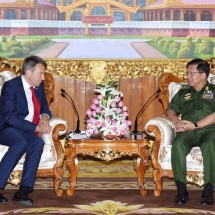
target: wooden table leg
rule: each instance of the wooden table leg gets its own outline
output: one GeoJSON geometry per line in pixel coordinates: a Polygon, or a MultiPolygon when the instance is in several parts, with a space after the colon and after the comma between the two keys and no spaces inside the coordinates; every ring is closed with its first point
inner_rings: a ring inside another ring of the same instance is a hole
{"type": "Polygon", "coordinates": [[[76,184],[77,175],[78,169],[78,161],[77,157],[74,152],[74,148],[70,147],[68,148],[70,149],[66,149],[67,151],[67,162],[66,164],[69,169],[70,176],[69,179],[70,186],[67,190],[67,195],[71,196],[73,195],[76,184]]]}
{"type": "Polygon", "coordinates": [[[147,195],[147,190],[146,190],[144,185],[145,181],[145,173],[149,165],[149,157],[150,151],[148,146],[143,146],[145,147],[141,147],[140,153],[138,158],[137,156],[136,172],[137,172],[138,183],[141,195],[143,196],[147,195]]]}

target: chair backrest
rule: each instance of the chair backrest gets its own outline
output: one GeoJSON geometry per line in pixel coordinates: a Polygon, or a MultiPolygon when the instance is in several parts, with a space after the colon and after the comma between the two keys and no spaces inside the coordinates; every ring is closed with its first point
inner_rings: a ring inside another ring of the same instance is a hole
{"type": "MultiPolygon", "coordinates": [[[[161,89],[161,93],[159,94],[159,98],[161,101],[163,106],[163,110],[165,111],[169,103],[174,96],[178,91],[182,85],[186,84],[186,80],[185,79],[181,79],[171,73],[165,73],[160,76],[158,81],[159,89],[161,89]]],[[[209,83],[215,84],[215,75],[211,73],[208,78],[209,83]]]]}
{"type": "Polygon", "coordinates": [[[171,99],[180,88],[180,83],[185,83],[185,79],[181,79],[171,73],[164,73],[159,77],[158,81],[158,85],[161,92],[158,97],[160,100],[163,106],[163,113],[164,113],[171,99]],[[170,86],[174,89],[169,90],[169,86],[170,86]]]}
{"type": "Polygon", "coordinates": [[[15,76],[16,78],[16,75],[12,69],[5,67],[7,68],[1,68],[0,71],[0,95],[1,93],[2,87],[4,83],[5,82],[9,80],[14,78],[15,76]]]}
{"type": "MultiPolygon", "coordinates": [[[[45,75],[45,79],[44,83],[46,96],[49,107],[54,98],[54,79],[52,75],[52,74],[46,72],[45,75]]],[[[5,66],[0,68],[0,93],[1,95],[1,90],[4,82],[9,80],[21,74],[21,71],[16,72],[15,69],[12,68],[8,66],[5,66]]]]}

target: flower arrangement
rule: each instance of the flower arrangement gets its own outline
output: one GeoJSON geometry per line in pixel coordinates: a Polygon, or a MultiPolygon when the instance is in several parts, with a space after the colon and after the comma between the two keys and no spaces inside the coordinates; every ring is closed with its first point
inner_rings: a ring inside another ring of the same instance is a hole
{"type": "Polygon", "coordinates": [[[91,105],[91,108],[86,111],[86,115],[87,115],[86,119],[87,127],[86,131],[87,135],[91,138],[100,138],[109,134],[118,136],[122,136],[126,135],[127,131],[128,131],[132,121],[127,120],[128,115],[127,108],[122,101],[123,94],[119,90],[118,92],[116,82],[111,83],[109,75],[107,75],[105,84],[99,84],[95,91],[98,94],[91,105]]]}

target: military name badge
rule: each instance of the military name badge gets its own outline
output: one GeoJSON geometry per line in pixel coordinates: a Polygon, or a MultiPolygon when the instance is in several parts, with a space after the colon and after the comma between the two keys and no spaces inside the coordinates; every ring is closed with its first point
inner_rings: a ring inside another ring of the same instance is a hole
{"type": "Polygon", "coordinates": [[[209,90],[208,86],[207,85],[206,89],[203,94],[202,98],[206,100],[210,100],[213,99],[214,93],[213,92],[209,90]]]}
{"type": "Polygon", "coordinates": [[[191,93],[187,93],[188,94],[185,94],[184,98],[186,99],[184,100],[188,100],[187,101],[191,99],[191,93]]]}

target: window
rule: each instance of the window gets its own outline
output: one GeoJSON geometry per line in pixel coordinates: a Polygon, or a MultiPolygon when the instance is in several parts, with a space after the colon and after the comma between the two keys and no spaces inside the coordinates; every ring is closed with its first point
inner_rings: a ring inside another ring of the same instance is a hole
{"type": "Polygon", "coordinates": [[[160,21],[163,21],[163,11],[160,11],[160,21]]]}
{"type": "Polygon", "coordinates": [[[180,19],[180,10],[175,10],[173,16],[174,14],[173,20],[175,21],[179,21],[180,19]]]}
{"type": "Polygon", "coordinates": [[[72,15],[71,16],[71,20],[74,21],[81,21],[83,14],[79,11],[74,11],[72,15]]]}
{"type": "Polygon", "coordinates": [[[27,18],[26,10],[23,10],[22,8],[21,13],[21,18],[22,20],[26,20],[27,18]]]}
{"type": "Polygon", "coordinates": [[[195,15],[195,13],[191,10],[187,10],[184,15],[184,21],[195,21],[196,20],[195,15]]]}
{"type": "Polygon", "coordinates": [[[9,10],[6,10],[4,15],[4,19],[17,19],[15,11],[11,9],[7,9],[9,10]]]}
{"type": "Polygon", "coordinates": [[[113,17],[114,15],[114,20],[117,21],[125,21],[125,16],[123,12],[114,12],[113,17]]]}
{"type": "Polygon", "coordinates": [[[143,13],[139,11],[138,11],[134,14],[132,14],[132,21],[143,21],[143,13]]]}
{"type": "Polygon", "coordinates": [[[102,7],[94,7],[92,10],[91,14],[94,15],[106,15],[106,12],[104,8],[102,7]]]}
{"type": "Polygon", "coordinates": [[[165,19],[166,21],[170,20],[170,11],[166,11],[165,14],[165,19]]]}
{"type": "Polygon", "coordinates": [[[32,10],[30,12],[30,19],[33,19],[31,20],[35,19],[35,12],[36,11],[32,10]]]}
{"type": "Polygon", "coordinates": [[[57,20],[65,20],[65,13],[62,13],[58,12],[57,15],[57,20]]]}
{"type": "Polygon", "coordinates": [[[212,21],[212,13],[211,15],[210,11],[203,11],[201,15],[201,21],[212,21]]]}

